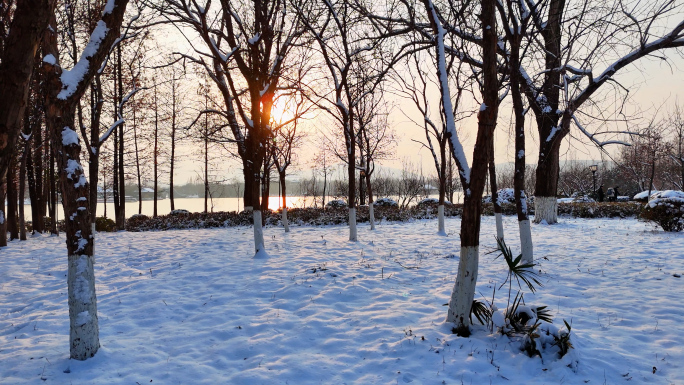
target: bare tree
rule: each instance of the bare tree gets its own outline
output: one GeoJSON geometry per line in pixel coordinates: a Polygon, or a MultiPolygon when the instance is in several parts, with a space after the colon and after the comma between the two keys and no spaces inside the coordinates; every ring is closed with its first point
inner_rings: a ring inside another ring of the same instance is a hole
{"type": "Polygon", "coordinates": [[[309,109],[306,98],[299,91],[294,93],[281,95],[284,111],[292,111],[292,117],[281,117],[277,123],[274,118],[273,128],[275,132],[272,155],[275,167],[278,174],[282,200],[281,221],[286,232],[290,232],[287,216],[287,188],[286,177],[288,169],[296,160],[296,155],[295,151],[300,147],[304,138],[302,131],[297,129],[302,117],[309,109]]]}
{"type": "Polygon", "coordinates": [[[196,55],[183,57],[202,66],[215,83],[226,103],[219,112],[227,122],[242,161],[245,184],[245,206],[253,208],[255,254],[265,253],[262,226],[262,217],[259,203],[261,167],[264,163],[268,139],[272,137],[270,124],[273,101],[279,89],[286,88],[286,79],[282,77],[288,67],[288,60],[294,60],[291,52],[299,43],[302,30],[297,22],[288,11],[285,0],[258,0],[243,3],[222,1],[216,9],[211,1],[168,0],[163,7],[157,7],[165,18],[179,27],[189,27],[204,45],[194,44],[196,55]]]}
{"type": "MultiPolygon", "coordinates": [[[[424,68],[426,64],[422,52],[418,52],[406,60],[406,70],[396,73],[395,78],[400,88],[397,93],[410,99],[419,111],[422,119],[414,120],[410,114],[404,114],[417,126],[421,127],[425,133],[425,141],[419,143],[430,151],[437,174],[437,179],[439,195],[438,208],[438,233],[446,236],[444,213],[444,206],[447,194],[451,190],[450,200],[453,200],[453,160],[449,153],[449,136],[442,107],[439,111],[437,120],[433,116],[433,107],[430,102],[431,87],[438,86],[438,82],[429,75],[428,71],[424,68]]],[[[460,110],[462,96],[469,86],[469,79],[462,79],[464,62],[456,61],[455,55],[447,64],[447,71],[450,75],[451,82],[455,95],[452,96],[453,113],[456,121],[460,121],[472,115],[471,111],[460,110]]]]}
{"type": "Polygon", "coordinates": [[[376,167],[376,162],[393,157],[396,143],[393,131],[388,122],[388,116],[391,109],[383,99],[384,91],[381,87],[374,92],[366,94],[356,105],[356,111],[354,116],[357,121],[356,141],[359,152],[360,163],[359,167],[361,196],[368,195],[369,217],[371,230],[375,229],[373,185],[372,181],[376,167]]]}
{"type": "Polygon", "coordinates": [[[90,221],[90,198],[89,186],[80,162],[81,147],[79,138],[75,130],[77,104],[119,37],[127,0],[110,0],[105,7],[101,18],[79,60],[71,70],[64,70],[60,64],[54,15],[43,39],[45,54],[43,64],[48,76],[49,91],[46,97],[47,122],[50,129],[57,159],[63,206],[65,215],[66,239],[69,266],[68,273],[68,289],[70,325],[70,356],[75,359],[84,360],[94,355],[99,350],[99,336],[94,274],[94,243],[90,221]]]}
{"type": "Polygon", "coordinates": [[[369,11],[365,8],[368,4],[352,3],[343,0],[337,1],[320,0],[312,2],[308,5],[294,4],[298,14],[309,33],[317,44],[318,53],[323,61],[322,68],[323,85],[311,89],[315,98],[314,102],[334,119],[344,139],[344,148],[336,154],[347,166],[348,193],[350,241],[358,240],[356,221],[356,171],[363,167],[357,163],[358,120],[356,116],[358,106],[368,94],[372,93],[379,87],[390,68],[402,55],[402,50],[390,53],[383,45],[385,36],[377,36],[370,20],[364,17],[369,11]]]}
{"type": "MultiPolygon", "coordinates": [[[[580,123],[579,111],[601,101],[592,98],[601,97],[599,91],[612,84],[621,87],[614,76],[618,71],[640,59],[664,49],[684,46],[684,21],[669,29],[661,26],[669,15],[681,14],[681,5],[674,0],[629,4],[618,2],[608,5],[604,2],[596,1],[568,4],[563,0],[550,0],[547,7],[536,6],[525,0],[526,9],[531,13],[533,26],[541,36],[540,40],[530,41],[531,45],[527,49],[535,52],[527,67],[521,70],[525,85],[524,90],[530,109],[535,114],[540,143],[535,192],[535,222],[557,223],[557,194],[559,166],[559,150],[563,139],[569,135],[572,123],[595,144],[601,147],[621,141],[599,140],[601,132],[591,132],[587,124],[580,123]]],[[[583,114],[585,119],[591,119],[589,115],[583,114]]]]}

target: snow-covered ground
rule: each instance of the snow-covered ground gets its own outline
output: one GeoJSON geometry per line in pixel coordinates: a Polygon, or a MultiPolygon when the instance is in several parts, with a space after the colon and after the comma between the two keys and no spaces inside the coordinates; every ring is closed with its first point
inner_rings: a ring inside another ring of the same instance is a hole
{"type": "MultiPolygon", "coordinates": [[[[572,323],[572,342],[575,348],[561,360],[530,358],[518,350],[518,343],[478,326],[471,338],[457,338],[443,322],[458,263],[458,218],[447,219],[448,237],[437,235],[437,220],[381,224],[372,232],[362,224],[358,243],[349,243],[347,227],[296,227],[287,235],[279,228],[265,229],[269,259],[252,259],[251,228],[242,228],[135,233],[97,234],[96,265],[101,351],[85,362],[69,361],[65,247],[63,237],[37,236],[24,243],[15,241],[0,251],[0,384],[517,384],[616,384],[625,383],[684,384],[684,277],[684,233],[667,233],[633,219],[562,219],[560,225],[533,225],[536,258],[541,264],[543,288],[525,297],[529,304],[549,306],[559,327],[564,319],[572,323]]],[[[504,260],[486,252],[494,247],[494,217],[483,218],[478,297],[491,298],[492,288],[505,280],[504,260]]],[[[510,246],[518,251],[515,217],[505,217],[504,222],[510,246]]],[[[506,307],[504,290],[496,294],[499,308],[506,307]]]]}

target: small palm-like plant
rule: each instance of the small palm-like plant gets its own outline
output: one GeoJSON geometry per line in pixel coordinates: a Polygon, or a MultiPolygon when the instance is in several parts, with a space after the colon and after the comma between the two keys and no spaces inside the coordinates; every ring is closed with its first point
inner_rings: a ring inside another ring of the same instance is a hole
{"type": "MultiPolygon", "coordinates": [[[[512,282],[515,279],[521,291],[523,282],[533,294],[535,292],[537,287],[543,287],[542,283],[538,280],[539,274],[533,269],[536,264],[530,263],[522,263],[522,254],[520,254],[514,258],[511,249],[505,244],[504,240],[500,238],[496,238],[497,242],[497,249],[500,253],[495,259],[503,256],[508,268],[508,273],[506,278],[499,288],[500,289],[504,287],[506,283],[509,283],[508,302],[507,308],[511,306],[512,282]]],[[[520,295],[520,300],[522,299],[522,295],[520,295]]]]}
{"type": "Polygon", "coordinates": [[[559,358],[562,358],[570,349],[574,348],[570,340],[571,325],[565,320],[563,321],[567,330],[567,332],[560,331],[558,336],[554,336],[554,341],[553,345],[559,346],[559,358]]]}
{"type": "Polygon", "coordinates": [[[488,325],[491,321],[492,311],[489,306],[482,302],[474,299],[470,311],[470,315],[471,323],[473,315],[482,325],[488,325]]]}

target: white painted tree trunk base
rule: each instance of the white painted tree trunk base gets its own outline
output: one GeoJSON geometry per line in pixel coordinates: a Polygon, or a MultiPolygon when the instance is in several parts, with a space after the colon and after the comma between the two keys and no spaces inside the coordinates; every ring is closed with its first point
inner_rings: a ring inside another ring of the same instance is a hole
{"type": "Polygon", "coordinates": [[[282,210],[282,222],[284,229],[286,233],[291,231],[290,230],[287,215],[287,207],[283,207],[282,210]]]}
{"type": "Polygon", "coordinates": [[[444,205],[439,205],[438,208],[438,235],[446,236],[447,234],[445,230],[445,224],[444,209],[444,205]]]}
{"type": "Polygon", "coordinates": [[[461,246],[460,257],[456,281],[452,292],[446,321],[455,324],[457,328],[470,327],[470,322],[469,315],[475,293],[478,272],[479,246],[469,246],[465,247],[461,246]]]}
{"type": "Polygon", "coordinates": [[[99,330],[95,289],[94,259],[86,255],[68,255],[68,294],[70,329],[70,358],[78,360],[85,360],[95,355],[100,347],[99,340],[99,330]]]}
{"type": "Polygon", "coordinates": [[[350,231],[349,240],[354,242],[358,240],[357,229],[356,212],[355,208],[350,208],[349,211],[349,229],[350,231]]]}
{"type": "Polygon", "coordinates": [[[262,214],[260,210],[253,210],[254,233],[255,253],[254,258],[262,258],[269,257],[265,250],[263,233],[262,218],[262,214]]]}
{"type": "Polygon", "coordinates": [[[556,197],[535,197],[535,214],[534,223],[540,223],[553,224],[557,223],[557,211],[558,205],[556,197]]]}
{"type": "Polygon", "coordinates": [[[373,203],[370,203],[369,206],[370,227],[371,230],[375,230],[375,225],[374,208],[373,203]]]}
{"type": "Polygon", "coordinates": [[[521,243],[522,259],[523,264],[530,264],[534,262],[533,253],[533,245],[531,233],[531,228],[529,220],[518,221],[519,225],[520,239],[521,243]]]}
{"type": "Polygon", "coordinates": [[[504,240],[504,231],[503,224],[502,213],[495,213],[496,224],[497,238],[503,240],[504,240]]]}

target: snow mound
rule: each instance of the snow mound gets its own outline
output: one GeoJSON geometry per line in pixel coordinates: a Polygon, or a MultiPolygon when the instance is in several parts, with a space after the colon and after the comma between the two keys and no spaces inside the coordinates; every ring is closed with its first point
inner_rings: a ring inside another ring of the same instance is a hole
{"type": "MultiPolygon", "coordinates": [[[[497,201],[499,205],[508,204],[515,204],[514,189],[512,188],[504,188],[497,191],[498,196],[497,201]]],[[[492,201],[491,196],[485,196],[483,199],[483,203],[491,203],[492,201]]],[[[524,198],[527,198],[526,194],[524,194],[524,198]]]]}
{"type": "MultiPolygon", "coordinates": [[[[643,191],[633,196],[632,200],[643,200],[645,201],[649,196],[649,191],[647,190],[645,191],[643,191]]],[[[657,193],[660,191],[656,190],[651,190],[651,194],[657,193]]]]}
{"type": "MultiPolygon", "coordinates": [[[[425,198],[421,200],[417,203],[418,207],[426,205],[438,205],[439,203],[439,199],[435,198],[425,198]]],[[[445,200],[444,203],[446,205],[452,205],[451,201],[445,200]]]]}
{"type": "Polygon", "coordinates": [[[345,201],[341,200],[330,200],[326,205],[326,207],[333,208],[342,208],[347,207],[347,203],[345,201]]]}
{"type": "Polygon", "coordinates": [[[398,207],[398,203],[392,199],[388,198],[382,198],[375,200],[373,203],[374,206],[393,207],[398,207]]]}
{"type": "Polygon", "coordinates": [[[654,193],[650,196],[649,201],[651,201],[661,199],[665,199],[684,200],[684,192],[676,190],[666,190],[664,191],[659,191],[654,193]]]}

